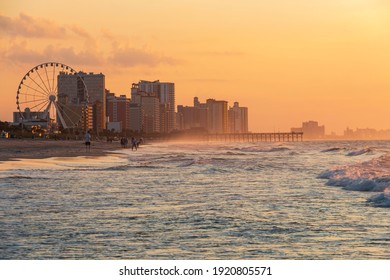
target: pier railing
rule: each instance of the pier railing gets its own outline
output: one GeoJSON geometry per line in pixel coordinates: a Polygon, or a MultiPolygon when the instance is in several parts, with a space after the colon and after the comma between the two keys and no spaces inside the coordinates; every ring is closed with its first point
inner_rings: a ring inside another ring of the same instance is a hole
{"type": "Polygon", "coordinates": [[[274,133],[219,133],[215,134],[200,133],[202,134],[194,133],[177,133],[163,134],[150,136],[144,135],[143,138],[148,141],[152,140],[155,141],[170,141],[193,140],[199,141],[220,142],[294,142],[303,141],[303,132],[276,132],[274,133]]]}
{"type": "Polygon", "coordinates": [[[209,141],[230,142],[290,142],[303,141],[303,132],[277,132],[275,133],[233,133],[213,134],[209,134],[205,135],[205,140],[209,141]]]}

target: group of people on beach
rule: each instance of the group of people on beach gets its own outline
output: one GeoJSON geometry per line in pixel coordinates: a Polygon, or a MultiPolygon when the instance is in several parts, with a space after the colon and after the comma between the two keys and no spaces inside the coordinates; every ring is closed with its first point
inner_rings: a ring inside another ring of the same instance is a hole
{"type": "MultiPolygon", "coordinates": [[[[131,137],[131,146],[132,150],[137,150],[139,146],[139,145],[143,143],[143,138],[140,138],[138,141],[135,137],[131,137]]],[[[126,148],[128,147],[128,143],[129,141],[127,137],[122,137],[120,140],[120,141],[122,148],[126,148]]]]}
{"type": "MultiPolygon", "coordinates": [[[[133,137],[131,137],[131,146],[132,150],[137,150],[139,146],[139,145],[144,143],[144,139],[142,137],[137,140],[137,138],[133,137]]],[[[86,148],[86,152],[90,151],[91,143],[91,135],[89,131],[88,130],[84,136],[84,139],[86,148]]],[[[127,137],[123,137],[120,139],[120,143],[122,147],[123,148],[128,148],[129,141],[127,137]]]]}

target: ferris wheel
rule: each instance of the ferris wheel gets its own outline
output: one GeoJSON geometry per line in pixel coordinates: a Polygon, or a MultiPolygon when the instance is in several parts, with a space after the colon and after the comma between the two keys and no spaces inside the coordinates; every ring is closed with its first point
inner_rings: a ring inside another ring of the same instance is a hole
{"type": "Polygon", "coordinates": [[[80,75],[71,67],[61,63],[55,62],[47,62],[36,66],[29,70],[22,79],[18,87],[16,99],[17,108],[23,122],[39,121],[43,122],[47,122],[48,126],[55,124],[61,125],[64,129],[71,128],[81,127],[86,118],[88,103],[88,92],[84,81],[80,75]]]}

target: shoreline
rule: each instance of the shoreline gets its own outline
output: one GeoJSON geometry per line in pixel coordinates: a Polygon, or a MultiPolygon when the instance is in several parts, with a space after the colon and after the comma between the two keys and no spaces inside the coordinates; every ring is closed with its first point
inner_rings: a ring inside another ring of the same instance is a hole
{"type": "Polygon", "coordinates": [[[17,161],[24,159],[42,159],[54,157],[77,157],[82,156],[91,157],[104,156],[117,153],[114,152],[121,149],[120,142],[91,141],[91,150],[87,152],[86,151],[84,142],[80,140],[63,140],[41,139],[0,139],[0,165],[2,162],[17,161]]]}
{"type": "MultiPolygon", "coordinates": [[[[25,159],[43,159],[55,157],[63,158],[72,157],[96,157],[112,155],[119,155],[121,150],[125,150],[121,146],[119,141],[110,142],[93,140],[91,143],[91,150],[86,153],[85,145],[82,140],[65,140],[43,139],[4,139],[0,138],[0,164],[12,161],[16,162],[25,159]]],[[[390,141],[388,140],[338,140],[341,141],[362,141],[366,142],[375,141],[390,141]]],[[[325,141],[334,142],[331,140],[306,140],[305,142],[317,142],[325,141]]],[[[147,144],[165,142],[167,141],[149,140],[147,144]]],[[[260,143],[291,143],[289,142],[257,142],[260,143]]],[[[204,142],[207,143],[215,143],[213,142],[204,142]]]]}

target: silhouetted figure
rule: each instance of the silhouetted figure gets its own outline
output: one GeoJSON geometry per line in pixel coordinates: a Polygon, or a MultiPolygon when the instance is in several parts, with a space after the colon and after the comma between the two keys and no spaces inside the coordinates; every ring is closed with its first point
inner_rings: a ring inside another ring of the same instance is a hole
{"type": "Polygon", "coordinates": [[[84,137],[86,148],[86,152],[89,151],[90,151],[91,145],[91,136],[89,132],[90,131],[87,131],[84,137]]]}
{"type": "Polygon", "coordinates": [[[137,139],[133,137],[131,138],[132,146],[132,150],[134,150],[134,147],[136,151],[138,147],[137,144],[137,139]]]}

